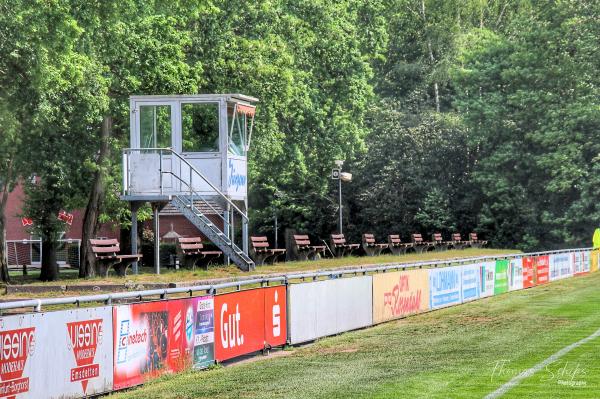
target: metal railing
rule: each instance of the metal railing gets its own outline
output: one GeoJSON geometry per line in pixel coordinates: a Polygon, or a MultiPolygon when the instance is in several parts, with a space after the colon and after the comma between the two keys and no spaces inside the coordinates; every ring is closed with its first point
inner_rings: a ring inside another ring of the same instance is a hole
{"type": "Polygon", "coordinates": [[[185,192],[191,196],[196,195],[210,206],[200,193],[192,188],[193,180],[193,175],[197,176],[205,183],[233,209],[241,215],[245,221],[248,221],[247,215],[238,207],[205,176],[180,154],[174,151],[170,148],[128,148],[123,150],[125,171],[127,177],[124,182],[124,194],[130,190],[130,184],[131,180],[129,159],[132,153],[157,153],[159,156],[159,165],[160,181],[159,186],[161,195],[165,194],[164,193],[163,174],[170,174],[176,177],[180,182],[184,183],[188,188],[185,192]],[[180,161],[179,176],[172,171],[163,171],[163,159],[166,154],[173,155],[180,161]],[[183,164],[189,168],[189,184],[180,176],[184,175],[180,164],[183,164]]]}
{"type": "Polygon", "coordinates": [[[259,284],[262,286],[277,282],[281,284],[289,284],[296,280],[304,280],[308,279],[317,280],[321,277],[338,278],[347,275],[355,275],[373,273],[429,267],[445,267],[483,261],[518,258],[565,253],[572,253],[592,250],[592,248],[577,248],[571,249],[525,253],[521,253],[460,258],[408,263],[396,263],[378,266],[374,265],[353,268],[310,272],[304,273],[292,273],[279,276],[251,279],[246,279],[218,284],[148,290],[74,297],[34,299],[0,303],[0,312],[11,309],[32,308],[36,312],[41,311],[42,306],[65,305],[74,305],[78,306],[83,303],[97,302],[108,305],[118,300],[133,299],[142,300],[149,297],[159,297],[164,300],[170,295],[182,294],[187,293],[190,297],[195,293],[216,294],[218,290],[229,288],[235,288],[239,291],[242,287],[259,284]]]}

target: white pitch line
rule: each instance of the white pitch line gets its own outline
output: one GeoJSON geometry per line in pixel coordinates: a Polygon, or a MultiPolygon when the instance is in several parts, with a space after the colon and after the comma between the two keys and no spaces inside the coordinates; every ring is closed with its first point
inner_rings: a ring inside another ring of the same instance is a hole
{"type": "Polygon", "coordinates": [[[552,363],[559,359],[574,349],[600,336],[600,329],[599,329],[591,335],[565,347],[541,362],[537,364],[529,369],[524,371],[510,380],[495,391],[487,395],[484,399],[496,399],[503,395],[511,389],[516,386],[523,380],[533,375],[547,366],[547,365],[552,363]]]}

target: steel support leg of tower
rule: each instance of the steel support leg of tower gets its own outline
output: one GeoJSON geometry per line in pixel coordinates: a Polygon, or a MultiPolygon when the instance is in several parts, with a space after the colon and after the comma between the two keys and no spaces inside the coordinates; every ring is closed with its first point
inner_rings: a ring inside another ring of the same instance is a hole
{"type": "MultiPolygon", "coordinates": [[[[134,201],[130,203],[131,209],[131,232],[130,230],[131,238],[131,254],[138,254],[138,243],[137,214],[138,210],[142,203],[134,201]]],[[[132,269],[134,274],[138,274],[139,272],[138,266],[138,262],[136,261],[132,263],[132,269]]]]}
{"type": "MultiPolygon", "coordinates": [[[[248,238],[249,240],[248,233],[248,221],[250,221],[243,218],[242,219],[242,236],[243,246],[242,248],[245,254],[248,255],[248,238]]],[[[248,208],[247,201],[248,200],[244,201],[244,207],[245,207],[244,211],[247,216],[248,214],[248,208]]]]}
{"type": "Polygon", "coordinates": [[[154,259],[155,273],[160,275],[160,235],[159,212],[159,207],[158,203],[153,205],[154,215],[154,259]]]}

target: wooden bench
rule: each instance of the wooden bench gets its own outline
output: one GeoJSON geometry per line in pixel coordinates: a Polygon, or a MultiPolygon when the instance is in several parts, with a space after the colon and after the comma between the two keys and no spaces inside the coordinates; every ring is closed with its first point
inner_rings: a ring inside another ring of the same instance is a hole
{"type": "Polygon", "coordinates": [[[126,276],[127,268],[134,262],[142,260],[142,254],[124,255],[119,255],[120,247],[118,240],[114,239],[89,239],[96,261],[96,274],[107,278],[111,266],[119,276],[123,277],[126,276]]]}
{"type": "Polygon", "coordinates": [[[331,234],[331,245],[332,251],[336,257],[340,257],[351,254],[354,251],[361,247],[359,244],[347,244],[344,234],[331,234]]]}
{"type": "Polygon", "coordinates": [[[285,255],[286,251],[285,249],[268,248],[270,247],[268,240],[266,236],[251,236],[251,255],[255,262],[259,266],[263,265],[269,258],[273,258],[270,260],[273,262],[281,255],[285,255]]]}
{"type": "Polygon", "coordinates": [[[452,239],[450,242],[453,248],[456,249],[463,249],[469,246],[470,245],[468,241],[466,241],[462,240],[462,238],[461,234],[457,232],[452,234],[452,239]]]}
{"type": "Polygon", "coordinates": [[[488,241],[480,240],[478,239],[477,234],[478,233],[472,232],[471,232],[469,236],[469,243],[472,247],[476,248],[480,248],[483,246],[487,245],[488,241]]]}
{"type": "Polygon", "coordinates": [[[446,250],[451,246],[451,242],[442,240],[444,239],[441,233],[433,233],[432,236],[432,241],[434,245],[434,249],[437,251],[441,251],[446,250]]]}
{"type": "Polygon", "coordinates": [[[411,243],[402,243],[401,238],[400,240],[400,235],[388,235],[388,242],[389,248],[394,255],[398,255],[405,254],[409,249],[413,248],[413,244],[411,243]]]}
{"type": "Polygon", "coordinates": [[[308,235],[293,235],[293,245],[294,251],[296,255],[299,260],[316,260],[320,258],[321,254],[325,252],[326,246],[319,246],[311,245],[310,239],[308,235]]]}
{"type": "Polygon", "coordinates": [[[435,249],[434,248],[434,244],[431,242],[427,242],[423,241],[422,235],[419,233],[413,233],[411,236],[413,245],[415,252],[420,253],[435,249]]]}
{"type": "Polygon", "coordinates": [[[390,246],[386,243],[376,243],[375,236],[370,233],[364,233],[362,236],[362,246],[367,256],[377,256],[381,254],[381,252],[390,246]]]}
{"type": "Polygon", "coordinates": [[[184,267],[194,269],[199,262],[201,266],[206,267],[214,260],[222,255],[222,252],[217,250],[205,250],[201,237],[179,237],[177,244],[177,250],[178,256],[182,261],[184,267]]]}

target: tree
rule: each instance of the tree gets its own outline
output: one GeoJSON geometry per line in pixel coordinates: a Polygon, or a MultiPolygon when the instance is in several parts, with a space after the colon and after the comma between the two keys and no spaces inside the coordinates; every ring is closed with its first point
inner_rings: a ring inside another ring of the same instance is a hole
{"type": "Polygon", "coordinates": [[[347,192],[350,198],[351,213],[357,233],[370,231],[381,236],[393,233],[406,236],[416,231],[430,233],[434,231],[449,232],[455,228],[468,229],[474,227],[476,211],[473,207],[472,188],[468,180],[474,163],[469,153],[465,150],[467,137],[459,117],[453,114],[432,112],[415,115],[409,110],[403,112],[397,102],[386,101],[373,107],[369,124],[372,132],[366,139],[367,151],[359,157],[349,166],[356,177],[347,192]]]}
{"type": "Polygon", "coordinates": [[[64,229],[57,219],[57,212],[81,205],[85,186],[90,176],[90,171],[85,161],[94,150],[95,137],[90,134],[90,128],[100,123],[103,110],[106,106],[105,95],[106,87],[99,65],[74,50],[81,31],[69,13],[69,9],[64,2],[38,2],[16,1],[4,6],[1,23],[4,39],[1,49],[3,57],[0,80],[6,100],[19,126],[18,134],[27,147],[19,173],[30,181],[26,186],[27,197],[24,206],[24,211],[34,222],[33,232],[41,236],[42,242],[42,280],[52,280],[57,278],[57,267],[55,255],[56,244],[60,231],[64,229]],[[34,185],[29,178],[33,175],[39,177],[34,185]]]}
{"type": "MultiPolygon", "coordinates": [[[[124,202],[117,200],[121,190],[114,182],[120,182],[120,149],[129,146],[129,120],[128,97],[132,94],[183,94],[196,92],[202,67],[199,62],[187,63],[186,54],[191,44],[188,28],[189,20],[196,12],[182,12],[179,3],[173,1],[167,6],[151,1],[146,2],[130,1],[113,4],[72,1],[72,13],[85,32],[79,39],[78,48],[101,66],[109,86],[105,99],[109,105],[104,114],[101,127],[95,130],[97,150],[89,163],[95,167],[92,182],[88,187],[89,193],[84,216],[81,257],[80,277],[93,277],[95,273],[95,257],[88,239],[95,238],[100,221],[108,221],[127,226],[129,213],[124,202]]],[[[188,7],[202,9],[201,3],[186,2],[188,7]]]]}
{"type": "Polygon", "coordinates": [[[8,266],[6,261],[7,257],[5,250],[5,237],[6,233],[5,228],[5,209],[8,198],[8,195],[16,181],[18,174],[17,172],[16,157],[19,151],[20,142],[18,132],[19,130],[18,123],[14,118],[13,114],[9,111],[4,99],[0,97],[0,281],[9,282],[10,278],[8,271],[8,266]]]}
{"type": "Polygon", "coordinates": [[[475,30],[463,38],[456,69],[453,73],[457,89],[456,106],[464,116],[470,131],[470,147],[477,152],[478,163],[474,178],[484,194],[481,213],[482,227],[497,246],[518,244],[523,249],[558,247],[583,244],[600,221],[599,207],[594,199],[599,184],[596,162],[600,148],[596,139],[600,113],[597,107],[599,80],[597,43],[599,6],[590,4],[565,2],[542,8],[536,15],[525,15],[512,21],[507,29],[510,35],[499,34],[485,29],[475,30]]]}

